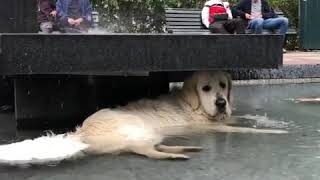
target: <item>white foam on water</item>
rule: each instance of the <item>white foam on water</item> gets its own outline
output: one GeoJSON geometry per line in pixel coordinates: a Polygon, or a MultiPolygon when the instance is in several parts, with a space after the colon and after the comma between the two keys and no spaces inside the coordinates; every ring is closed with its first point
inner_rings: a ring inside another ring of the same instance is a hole
{"type": "Polygon", "coordinates": [[[92,28],[88,30],[88,34],[109,34],[113,32],[106,30],[108,29],[98,28],[92,28]]]}
{"type": "Polygon", "coordinates": [[[62,134],[58,135],[49,135],[41,137],[31,140],[31,139],[20,142],[4,145],[0,145],[0,163],[3,164],[17,165],[26,164],[37,164],[48,163],[54,161],[59,161],[70,158],[88,147],[88,145],[81,142],[78,138],[67,136],[62,134]]]}
{"type": "Polygon", "coordinates": [[[294,102],[295,103],[320,103],[320,97],[315,97],[317,98],[311,97],[309,98],[293,98],[285,99],[285,100],[294,102]]]}
{"type": "Polygon", "coordinates": [[[247,115],[239,116],[234,116],[237,118],[243,119],[254,120],[255,122],[254,126],[257,127],[275,128],[287,128],[289,125],[289,123],[287,122],[271,119],[266,115],[262,116],[261,115],[257,115],[245,114],[247,115]]]}

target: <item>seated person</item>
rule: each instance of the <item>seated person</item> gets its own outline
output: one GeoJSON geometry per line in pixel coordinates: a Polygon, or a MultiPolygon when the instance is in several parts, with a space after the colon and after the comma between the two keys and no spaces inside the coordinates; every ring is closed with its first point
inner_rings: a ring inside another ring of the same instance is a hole
{"type": "Polygon", "coordinates": [[[60,28],[66,32],[71,33],[76,33],[87,32],[90,27],[91,27],[92,23],[92,7],[90,1],[91,0],[58,0],[57,3],[57,11],[59,22],[59,24],[60,28]]]}
{"type": "Polygon", "coordinates": [[[245,26],[242,20],[240,19],[233,19],[233,17],[228,2],[222,2],[222,0],[208,0],[203,7],[201,17],[202,15],[202,23],[213,33],[234,34],[235,32],[238,34],[244,34],[245,32],[245,26]]]}
{"type": "Polygon", "coordinates": [[[55,0],[38,0],[38,9],[37,18],[40,25],[40,28],[41,32],[48,33],[50,33],[55,30],[59,30],[56,27],[55,21],[56,15],[57,14],[56,9],[55,0]]]}
{"type": "Polygon", "coordinates": [[[279,29],[281,34],[285,35],[288,29],[288,19],[284,17],[277,17],[277,16],[272,8],[271,8],[266,0],[242,0],[236,5],[235,10],[237,15],[244,19],[246,23],[248,28],[253,30],[253,32],[257,34],[261,34],[264,28],[265,29],[272,30],[279,29]]]}

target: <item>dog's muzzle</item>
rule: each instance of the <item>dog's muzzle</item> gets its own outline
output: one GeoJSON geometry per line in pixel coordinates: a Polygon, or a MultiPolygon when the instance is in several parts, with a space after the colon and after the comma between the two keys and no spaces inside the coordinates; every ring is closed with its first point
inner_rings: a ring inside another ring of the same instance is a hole
{"type": "Polygon", "coordinates": [[[217,105],[218,111],[222,113],[226,111],[226,105],[227,103],[225,99],[221,97],[218,97],[215,103],[216,107],[217,105]]]}

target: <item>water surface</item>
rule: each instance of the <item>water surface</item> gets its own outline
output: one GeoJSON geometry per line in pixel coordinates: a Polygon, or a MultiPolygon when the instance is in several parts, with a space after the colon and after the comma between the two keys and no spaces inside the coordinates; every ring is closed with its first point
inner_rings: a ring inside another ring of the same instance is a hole
{"type": "MultiPolygon", "coordinates": [[[[8,167],[0,166],[0,179],[31,180],[57,179],[62,180],[85,180],[89,179],[96,180],[103,180],[110,179],[114,180],[131,179],[161,180],[165,179],[226,180],[320,180],[320,104],[314,103],[296,103],[290,99],[305,97],[320,96],[320,84],[293,84],[289,85],[266,85],[238,86],[234,87],[234,115],[249,115],[253,117],[258,117],[258,122],[248,125],[255,125],[259,127],[269,127],[287,129],[289,134],[280,135],[260,134],[254,134],[218,133],[192,139],[172,140],[168,143],[174,142],[185,145],[199,145],[205,148],[203,152],[192,155],[192,159],[185,161],[157,161],[134,155],[113,156],[109,155],[90,157],[74,161],[64,161],[57,165],[53,165],[25,167],[8,167]]],[[[22,132],[15,132],[13,117],[9,114],[0,114],[0,144],[7,143],[15,139],[20,139],[41,134],[41,132],[26,133],[22,132]]]]}

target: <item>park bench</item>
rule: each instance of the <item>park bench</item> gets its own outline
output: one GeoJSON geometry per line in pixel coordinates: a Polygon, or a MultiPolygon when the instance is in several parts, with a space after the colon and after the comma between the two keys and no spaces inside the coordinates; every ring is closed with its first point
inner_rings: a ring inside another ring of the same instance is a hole
{"type": "MultiPolygon", "coordinates": [[[[165,8],[166,25],[166,29],[168,33],[209,33],[209,30],[202,24],[201,17],[201,9],[183,8],[167,8],[166,10],[165,8]]],[[[297,29],[290,27],[286,35],[293,35],[297,34],[297,29]]],[[[284,16],[283,12],[279,11],[275,11],[279,17],[284,16]]],[[[274,33],[267,30],[264,30],[263,34],[267,34],[274,33]]],[[[251,31],[247,29],[247,34],[251,33],[251,31]]]]}

